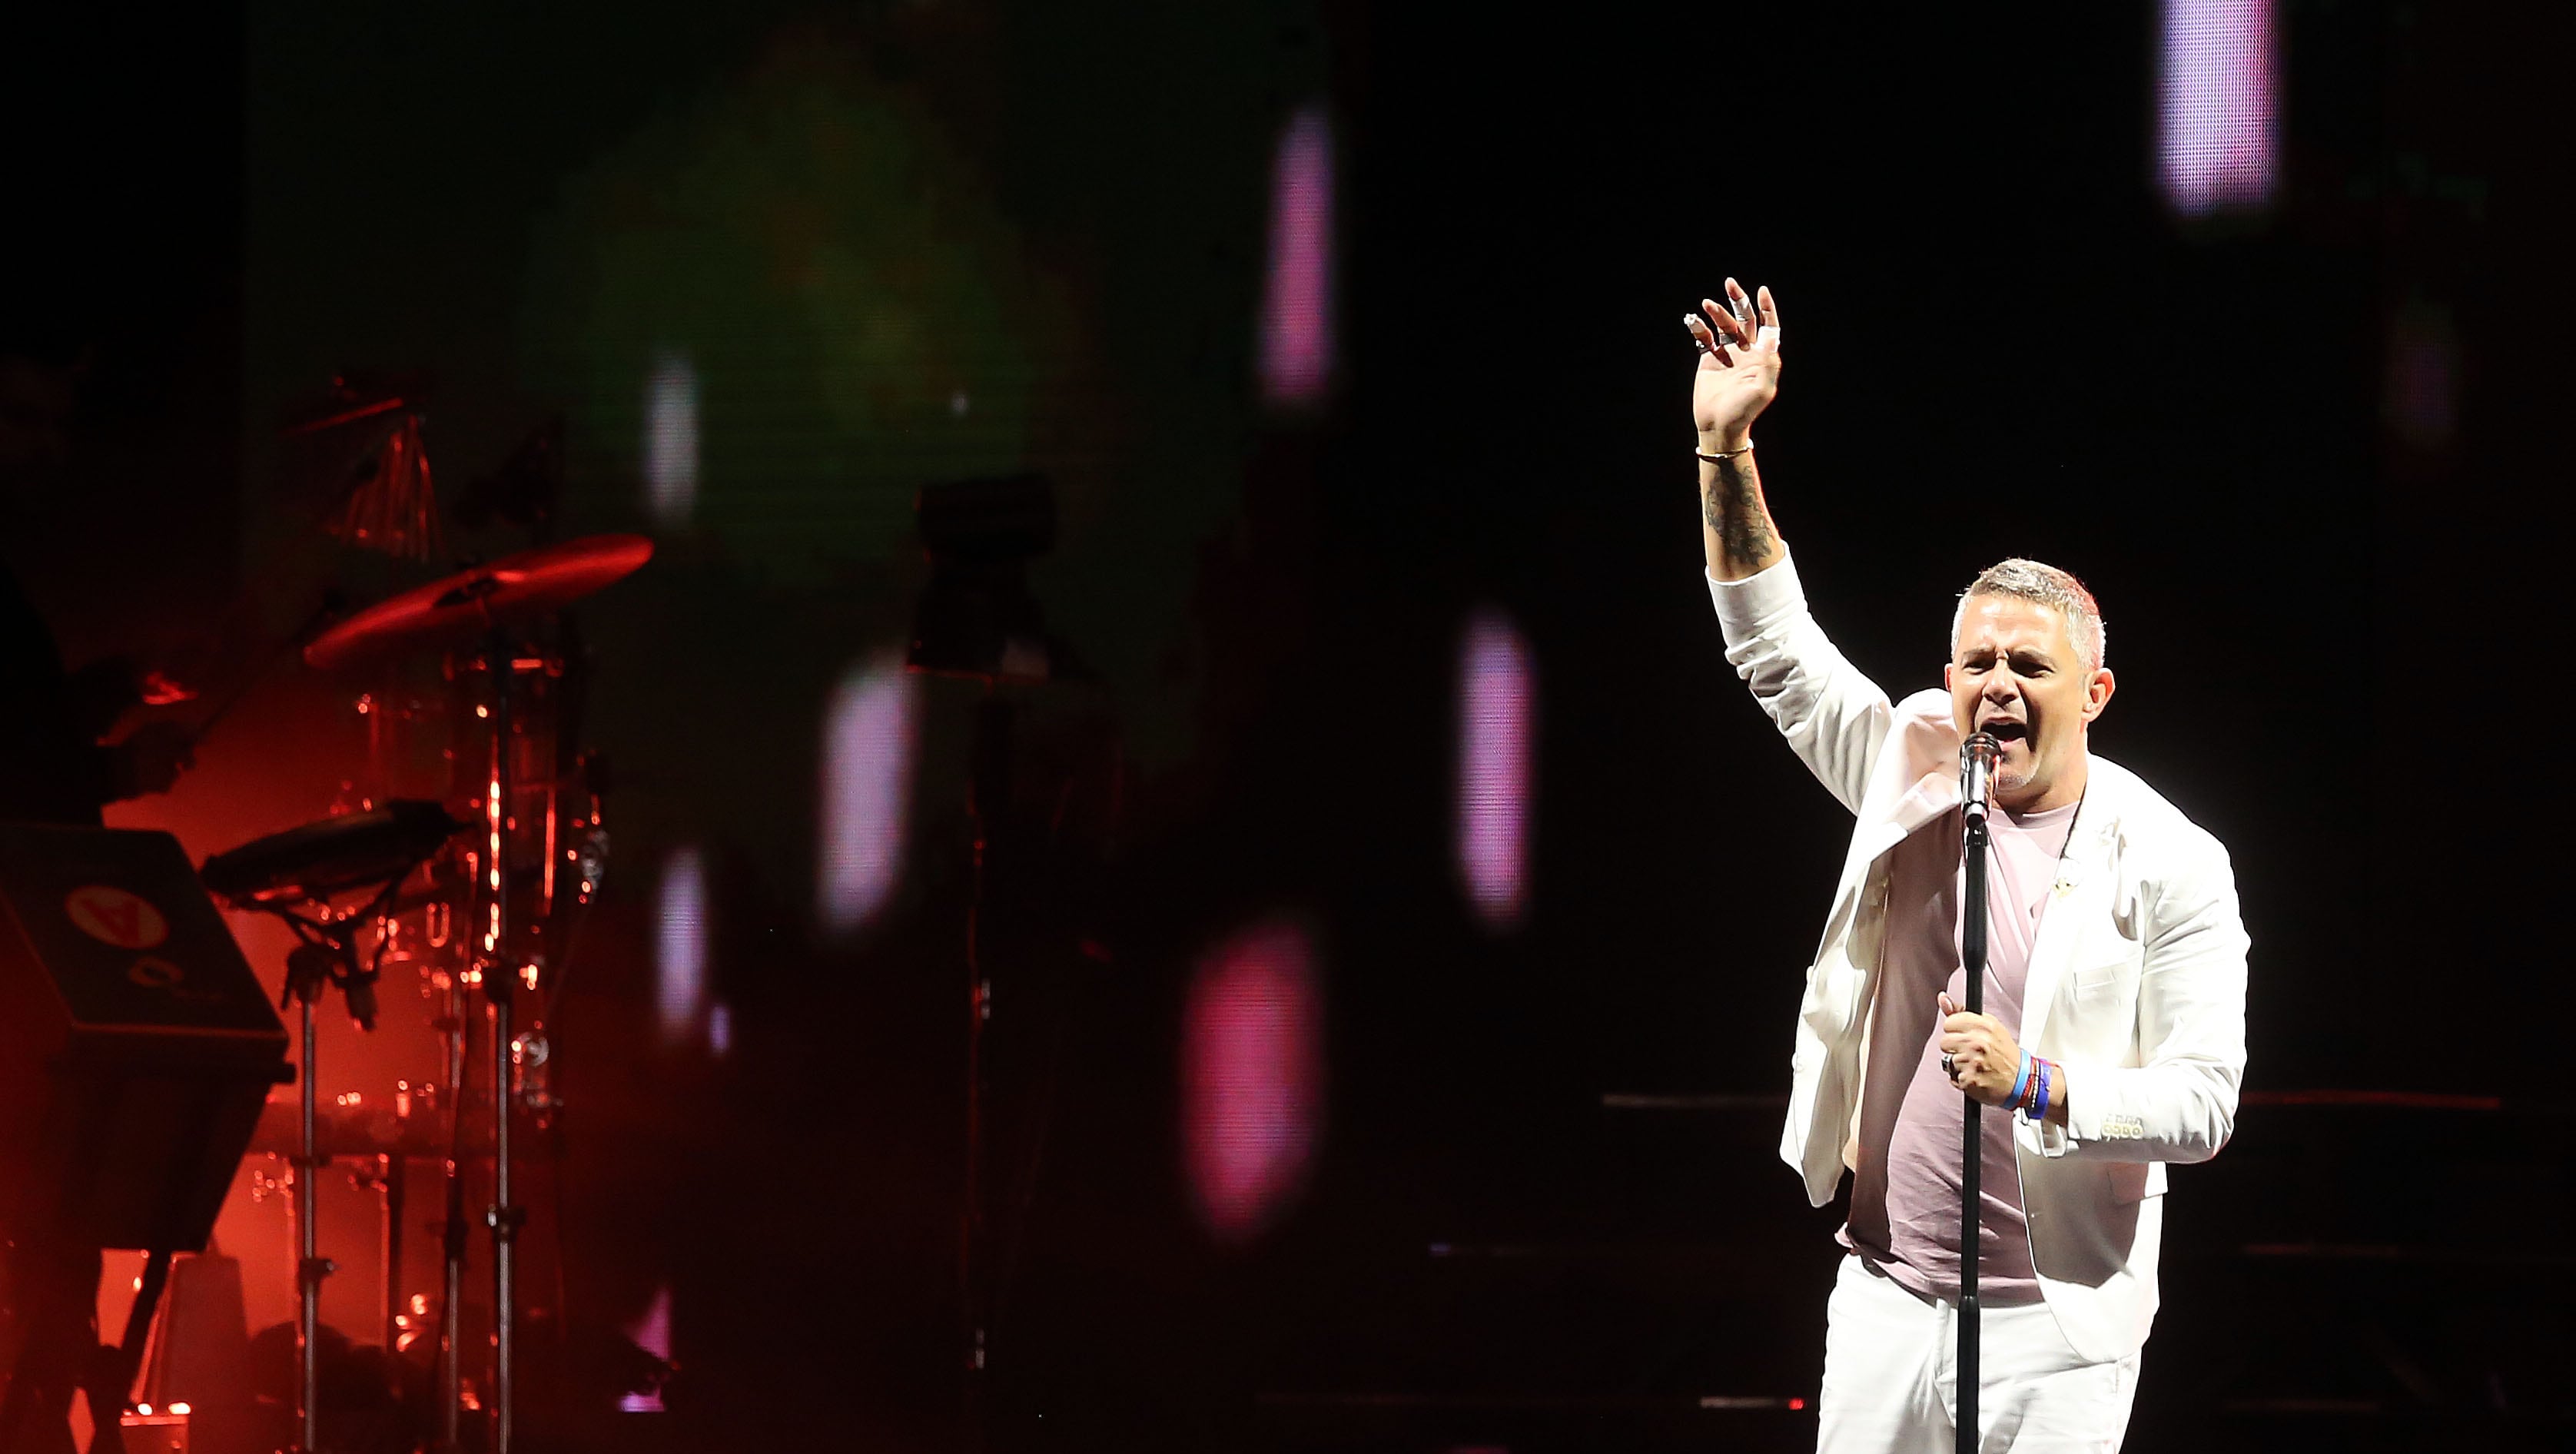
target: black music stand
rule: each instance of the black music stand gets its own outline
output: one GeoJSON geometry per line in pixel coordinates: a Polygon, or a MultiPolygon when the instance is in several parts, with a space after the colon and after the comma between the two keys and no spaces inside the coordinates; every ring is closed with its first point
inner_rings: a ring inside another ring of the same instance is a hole
{"type": "Polygon", "coordinates": [[[121,1418],[174,1253],[203,1248],[271,1085],[287,1079],[286,1032],[174,838],[158,832],[0,824],[0,1216],[15,1242],[9,1257],[19,1315],[5,1359],[13,1373],[0,1413],[0,1454],[69,1449],[68,1405],[75,1390],[90,1400],[93,1451],[122,1451],[121,1418]],[[90,1314],[104,1248],[146,1250],[146,1270],[120,1343],[97,1347],[90,1314]]]}

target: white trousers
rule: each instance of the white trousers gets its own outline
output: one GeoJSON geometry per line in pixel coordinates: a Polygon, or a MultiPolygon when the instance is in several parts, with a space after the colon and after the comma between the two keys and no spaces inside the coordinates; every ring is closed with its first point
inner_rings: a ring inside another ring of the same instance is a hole
{"type": "MultiPolygon", "coordinates": [[[[1955,1447],[1957,1309],[1952,1301],[1920,1299],[1855,1256],[1845,1256],[1829,1303],[1827,1347],[1820,1402],[1818,1454],[1951,1454],[1955,1447]]],[[[2112,1454],[2120,1448],[2134,1395],[2139,1355],[2110,1362],[2086,1362],[2070,1347],[2045,1303],[1984,1308],[1980,1325],[1979,1454],[2112,1454]]]]}

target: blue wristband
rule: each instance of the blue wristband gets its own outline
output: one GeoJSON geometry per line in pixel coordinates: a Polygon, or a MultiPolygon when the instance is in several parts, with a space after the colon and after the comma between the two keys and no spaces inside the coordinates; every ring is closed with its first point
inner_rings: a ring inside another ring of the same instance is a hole
{"type": "Polygon", "coordinates": [[[2036,1122],[2044,1123],[2047,1118],[2053,1086],[2052,1067],[2043,1061],[2038,1067],[2039,1087],[2037,1093],[2036,1105],[2032,1118],[2036,1122]]]}
{"type": "Polygon", "coordinates": [[[2018,1073],[2005,1102],[2007,1107],[2018,1107],[2024,1096],[2035,1060],[2026,1049],[2021,1054],[2018,1073]]]}

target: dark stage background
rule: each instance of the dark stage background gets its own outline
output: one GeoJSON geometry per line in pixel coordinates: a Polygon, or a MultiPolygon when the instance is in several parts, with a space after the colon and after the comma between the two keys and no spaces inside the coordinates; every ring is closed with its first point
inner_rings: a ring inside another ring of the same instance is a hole
{"type": "MultiPolygon", "coordinates": [[[[2146,1359],[2132,1447],[2539,1448],[2571,1431],[2561,712],[2566,273],[2558,257],[2566,22],[2474,7],[2281,1],[2278,178],[2268,205],[2186,220],[2156,188],[2158,7],[1570,10],[1518,23],[1365,4],[1096,7],[980,0],[703,7],[206,7],[183,21],[22,20],[5,61],[8,206],[0,329],[23,500],[0,545],[77,660],[113,651],[254,659],[334,583],[361,602],[432,575],[324,536],[276,428],[341,369],[430,374],[427,451],[448,499],[558,417],[567,467],[555,532],[649,531],[656,560],[580,610],[615,854],[577,985],[554,1009],[567,1111],[539,1227],[566,1325],[669,1340],[668,1412],[551,1416],[570,1447],[953,1449],[965,1438],[957,1282],[973,684],[893,673],[927,575],[910,512],[922,484],[1033,468],[1053,480],[1063,525],[1033,589],[1094,680],[1011,690],[1010,793],[992,812],[988,1441],[994,1448],[1806,1448],[1835,1228],[1773,1156],[1795,998],[1847,828],[1730,677],[1700,581],[1684,418],[1691,353],[1675,315],[1730,274],[1778,291],[1792,367],[1759,432],[1772,503],[1827,627],[1892,692],[1934,683],[1953,593],[1983,564],[2024,553],[2079,571],[2103,598],[2122,692],[2095,739],[2230,844],[2254,941],[2248,1102],[2230,1151],[2173,1179],[2164,1314],[2146,1359]],[[1479,621],[1521,643],[1531,791],[1517,907],[1481,914],[1457,861],[1462,649],[1479,621]],[[1264,393],[1264,323],[1279,177],[1304,176],[1330,249],[1330,378],[1302,401],[1264,393]],[[1221,1041],[1289,1078],[1248,1204],[1210,1192],[1191,1106],[1221,1041]],[[892,876],[834,909],[830,723],[854,700],[894,792],[892,876]],[[673,885],[696,866],[707,998],[668,1029],[673,885]],[[1203,1044],[1229,966],[1250,963],[1256,1030],[1203,1044]],[[690,496],[647,444],[679,396],[696,443],[690,496]],[[2464,1096],[2466,1108],[2312,1103],[2319,1089],[2464,1096]]],[[[356,772],[344,685],[274,668],[202,747],[196,774],[115,821],[172,827],[198,856],[330,812],[356,772]]],[[[426,1069],[427,1032],[329,1027],[325,1089],[379,1094],[426,1069]]],[[[450,557],[518,549],[526,532],[451,525],[450,557]]]]}

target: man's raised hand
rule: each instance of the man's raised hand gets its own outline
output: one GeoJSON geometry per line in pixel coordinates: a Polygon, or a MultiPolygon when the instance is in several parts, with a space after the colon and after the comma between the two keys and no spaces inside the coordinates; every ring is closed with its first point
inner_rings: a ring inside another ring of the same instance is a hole
{"type": "Polygon", "coordinates": [[[1685,323],[1701,350],[1693,394],[1693,413],[1703,451],[1735,450],[1743,444],[1753,421],[1776,395],[1781,364],[1779,319],[1775,303],[1767,286],[1750,295],[1731,277],[1725,281],[1726,304],[1704,298],[1698,313],[1685,314],[1685,323]]]}

